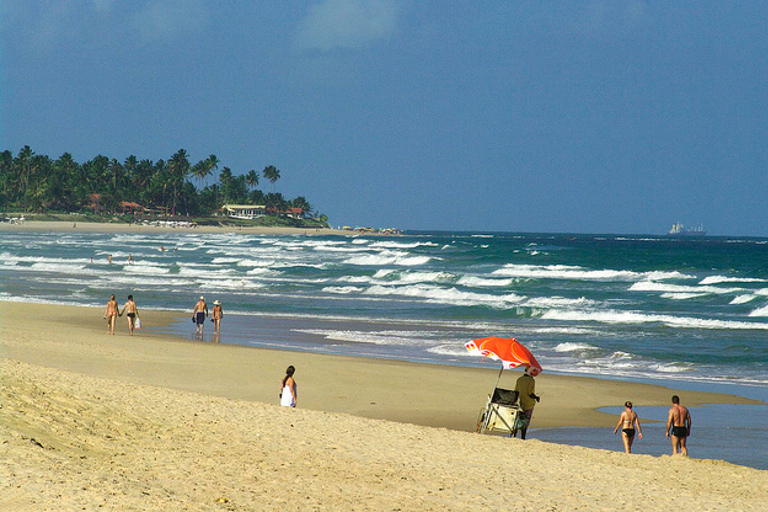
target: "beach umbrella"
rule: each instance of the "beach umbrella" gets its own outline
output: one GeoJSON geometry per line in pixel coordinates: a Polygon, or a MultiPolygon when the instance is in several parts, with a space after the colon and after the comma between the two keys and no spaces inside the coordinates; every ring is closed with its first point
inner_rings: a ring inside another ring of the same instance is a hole
{"type": "Polygon", "coordinates": [[[499,375],[499,379],[503,370],[523,366],[530,366],[529,374],[534,377],[540,373],[542,369],[540,365],[531,352],[514,338],[504,338],[492,336],[492,337],[479,338],[466,343],[465,346],[470,353],[483,356],[483,358],[490,357],[495,360],[501,361],[502,367],[499,375]]]}

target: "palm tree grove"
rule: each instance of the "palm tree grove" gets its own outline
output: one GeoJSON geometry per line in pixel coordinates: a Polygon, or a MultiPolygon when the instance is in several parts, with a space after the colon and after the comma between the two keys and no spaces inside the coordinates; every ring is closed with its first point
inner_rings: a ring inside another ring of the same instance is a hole
{"type": "Polygon", "coordinates": [[[75,161],[70,153],[63,153],[56,161],[45,155],[37,154],[27,145],[14,156],[8,149],[0,153],[0,211],[45,215],[78,213],[95,220],[108,220],[155,216],[192,219],[201,223],[236,223],[314,227],[327,227],[327,217],[314,211],[307,199],[301,196],[288,200],[274,190],[282,172],[273,165],[266,166],[260,175],[271,185],[271,192],[265,193],[258,189],[260,174],[253,169],[244,174],[236,175],[213,154],[193,164],[186,150],[180,149],[167,160],[138,159],[134,154],[121,161],[101,155],[81,164],[75,161]],[[263,214],[247,219],[226,217],[231,205],[256,205],[263,214]]]}

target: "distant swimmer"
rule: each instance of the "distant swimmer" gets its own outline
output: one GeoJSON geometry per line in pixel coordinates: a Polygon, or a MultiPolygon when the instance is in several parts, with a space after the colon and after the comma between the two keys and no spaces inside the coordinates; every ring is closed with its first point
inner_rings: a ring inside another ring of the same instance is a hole
{"type": "Polygon", "coordinates": [[[692,423],[691,417],[690,413],[686,407],[680,405],[680,401],[678,395],[673,395],[671,400],[673,404],[669,411],[669,415],[666,425],[666,437],[670,439],[670,431],[673,455],[680,453],[686,456],[688,455],[687,444],[687,437],[690,436],[692,423]]]}
{"type": "Polygon", "coordinates": [[[613,433],[616,434],[621,427],[622,431],[622,438],[626,453],[631,453],[631,448],[634,440],[636,428],[639,440],[643,437],[637,414],[632,409],[632,402],[628,401],[625,404],[625,409],[621,414],[613,433]]]}

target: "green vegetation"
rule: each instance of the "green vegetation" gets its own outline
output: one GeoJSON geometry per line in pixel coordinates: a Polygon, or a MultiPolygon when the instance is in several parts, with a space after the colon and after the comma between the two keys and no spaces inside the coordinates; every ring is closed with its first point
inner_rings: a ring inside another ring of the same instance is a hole
{"type": "Polygon", "coordinates": [[[184,219],[202,224],[220,223],[224,204],[263,205],[266,215],[253,220],[227,219],[228,224],[327,227],[327,217],[316,212],[304,196],[289,200],[273,190],[282,172],[273,165],[265,166],[261,176],[271,184],[272,192],[266,194],[255,187],[259,184],[259,174],[254,170],[235,176],[229,167],[219,168],[220,160],[214,155],[192,164],[185,149],[180,149],[166,161],[140,160],[132,154],[123,162],[100,155],[82,164],[77,163],[68,152],[53,160],[45,155],[38,155],[28,146],[24,146],[15,157],[9,149],[0,153],[0,210],[36,214],[34,218],[58,218],[60,214],[77,214],[81,220],[127,220],[159,216],[184,219]]]}

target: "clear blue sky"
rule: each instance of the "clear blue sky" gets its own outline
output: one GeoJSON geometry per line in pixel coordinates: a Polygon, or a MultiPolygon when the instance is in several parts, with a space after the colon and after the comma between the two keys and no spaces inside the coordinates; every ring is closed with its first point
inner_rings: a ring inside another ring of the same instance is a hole
{"type": "Polygon", "coordinates": [[[275,164],[283,173],[275,188],[287,197],[304,196],[333,223],[419,229],[626,233],[664,233],[674,221],[703,226],[712,234],[768,235],[768,2],[586,1],[582,2],[361,0],[284,2],[189,0],[3,0],[0,4],[0,148],[17,152],[24,144],[55,159],[67,150],[81,163],[99,154],[123,160],[129,155],[158,160],[184,147],[194,162],[213,153],[237,174],[275,164]]]}

